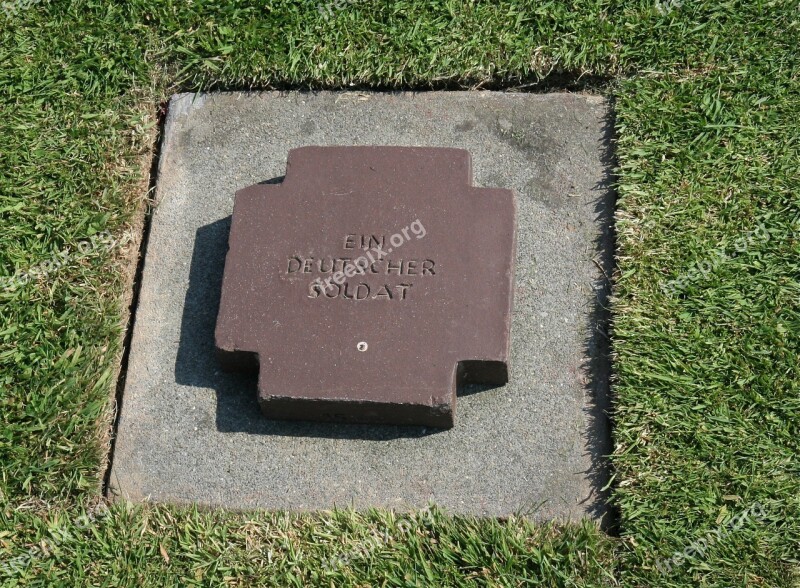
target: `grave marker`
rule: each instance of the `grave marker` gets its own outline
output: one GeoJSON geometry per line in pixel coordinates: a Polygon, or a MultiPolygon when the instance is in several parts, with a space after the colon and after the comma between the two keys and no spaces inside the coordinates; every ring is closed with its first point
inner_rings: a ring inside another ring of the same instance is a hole
{"type": "Polygon", "coordinates": [[[266,417],[277,419],[453,426],[456,388],[459,383],[504,384],[508,378],[509,336],[512,303],[516,213],[511,190],[473,187],[470,154],[462,149],[405,147],[306,147],[290,150],[286,175],[281,184],[258,184],[239,191],[236,196],[215,337],[218,357],[225,370],[259,371],[258,400],[266,417]]]}

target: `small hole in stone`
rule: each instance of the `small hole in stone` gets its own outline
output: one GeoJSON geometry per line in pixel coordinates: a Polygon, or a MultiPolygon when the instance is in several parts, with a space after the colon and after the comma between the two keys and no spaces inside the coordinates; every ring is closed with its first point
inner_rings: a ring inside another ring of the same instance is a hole
{"type": "Polygon", "coordinates": [[[365,342],[359,342],[357,345],[357,349],[362,352],[366,351],[368,348],[368,344],[365,342]]]}

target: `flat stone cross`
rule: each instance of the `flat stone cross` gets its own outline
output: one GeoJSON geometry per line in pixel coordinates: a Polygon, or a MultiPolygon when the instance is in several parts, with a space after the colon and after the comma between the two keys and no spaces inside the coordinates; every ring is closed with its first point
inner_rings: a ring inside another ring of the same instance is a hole
{"type": "Polygon", "coordinates": [[[470,154],[461,149],[404,147],[303,147],[289,152],[286,175],[281,184],[257,184],[236,193],[215,336],[218,357],[225,370],[258,370],[258,394],[263,413],[270,418],[453,427],[457,384],[469,383],[503,384],[507,381],[515,247],[516,205],[511,190],[473,187],[470,154]]]}

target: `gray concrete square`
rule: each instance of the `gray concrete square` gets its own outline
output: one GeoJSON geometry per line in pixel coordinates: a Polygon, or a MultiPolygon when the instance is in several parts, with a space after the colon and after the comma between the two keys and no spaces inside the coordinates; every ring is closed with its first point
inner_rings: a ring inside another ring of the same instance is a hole
{"type": "Polygon", "coordinates": [[[608,479],[603,455],[610,452],[607,411],[609,367],[605,308],[612,262],[611,119],[609,103],[595,95],[474,92],[386,93],[266,92],[177,95],[171,99],[160,158],[156,195],[110,476],[110,494],[132,499],[226,507],[311,510],[338,507],[412,509],[434,502],[452,512],[490,516],[522,513],[537,519],[600,517],[604,511],[600,489],[608,479]],[[518,203],[518,246],[512,336],[511,381],[501,388],[469,387],[459,392],[454,429],[267,421],[258,410],[255,378],[223,373],[215,361],[213,336],[235,191],[255,183],[281,180],[289,149],[307,145],[408,145],[464,148],[472,153],[474,185],[515,189],[518,203]]]}

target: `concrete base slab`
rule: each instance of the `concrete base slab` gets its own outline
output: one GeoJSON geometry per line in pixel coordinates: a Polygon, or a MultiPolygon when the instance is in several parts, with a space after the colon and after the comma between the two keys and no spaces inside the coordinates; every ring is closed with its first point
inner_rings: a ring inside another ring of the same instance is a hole
{"type": "Polygon", "coordinates": [[[608,478],[602,456],[610,451],[607,409],[609,368],[604,309],[612,260],[612,194],[610,188],[610,107],[603,99],[591,95],[472,92],[390,93],[265,93],[175,95],[170,104],[159,168],[156,199],[114,453],[110,493],[134,500],[190,503],[239,509],[420,508],[434,502],[452,512],[491,516],[525,514],[538,519],[600,517],[604,511],[600,489],[608,478]],[[471,387],[460,391],[454,429],[266,421],[256,402],[256,378],[223,373],[214,357],[214,330],[235,190],[255,183],[281,181],[289,149],[307,145],[403,145],[465,148],[473,155],[474,185],[515,189],[518,201],[518,247],[512,337],[511,382],[494,389],[471,387]]]}

